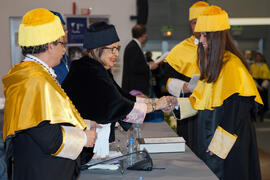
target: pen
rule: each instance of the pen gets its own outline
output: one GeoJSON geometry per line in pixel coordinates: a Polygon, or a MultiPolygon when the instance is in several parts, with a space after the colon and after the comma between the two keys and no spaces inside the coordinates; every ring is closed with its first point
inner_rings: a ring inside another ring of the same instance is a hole
{"type": "Polygon", "coordinates": [[[112,165],[118,165],[120,163],[118,162],[114,162],[116,163],[112,163],[112,165]]]}

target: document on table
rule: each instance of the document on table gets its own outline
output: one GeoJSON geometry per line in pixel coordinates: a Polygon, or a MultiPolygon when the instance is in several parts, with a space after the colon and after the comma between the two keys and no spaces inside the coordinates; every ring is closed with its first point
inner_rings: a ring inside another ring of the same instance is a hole
{"type": "Polygon", "coordinates": [[[161,138],[141,138],[137,139],[138,143],[139,149],[142,150],[146,149],[149,153],[159,153],[178,152],[185,152],[185,140],[181,137],[163,137],[161,138]]]}

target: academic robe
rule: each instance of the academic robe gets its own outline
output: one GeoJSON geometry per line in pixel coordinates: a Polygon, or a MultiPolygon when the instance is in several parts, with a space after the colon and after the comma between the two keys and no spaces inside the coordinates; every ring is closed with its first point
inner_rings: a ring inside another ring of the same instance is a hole
{"type": "MultiPolygon", "coordinates": [[[[104,68],[102,64],[95,60],[87,56],[85,56],[80,59],[72,62],[69,73],[66,78],[62,83],[62,87],[68,95],[83,118],[95,121],[100,124],[114,123],[118,121],[122,127],[127,130],[131,125],[122,121],[130,113],[134,106],[134,102],[125,97],[121,92],[120,88],[113,79],[111,74],[104,68]]],[[[111,134],[110,142],[114,140],[114,134],[111,134]]],[[[111,130],[115,130],[112,127],[111,130]]]]}
{"type": "Polygon", "coordinates": [[[27,180],[31,179],[40,180],[69,180],[74,179],[79,175],[80,159],[80,155],[73,160],[59,155],[63,153],[72,153],[75,151],[81,152],[86,140],[78,136],[69,136],[66,142],[67,135],[73,135],[62,127],[75,127],[82,133],[86,126],[82,118],[73,105],[65,93],[45,68],[36,62],[29,61],[20,63],[12,67],[7,76],[3,76],[4,93],[6,98],[4,114],[3,137],[6,147],[7,164],[9,177],[11,177],[11,169],[13,170],[14,180],[27,180]],[[72,147],[67,150],[66,147],[72,147]],[[14,163],[12,164],[12,157],[14,163]]]}
{"type": "MultiPolygon", "coordinates": [[[[113,82],[113,83],[120,93],[120,94],[131,101],[136,102],[136,96],[133,96],[128,93],[127,93],[124,91],[122,89],[115,81],[112,74],[110,70],[107,70],[107,71],[113,82]]],[[[111,131],[110,135],[109,142],[111,142],[115,141],[115,126],[116,122],[115,122],[111,124],[111,131]]],[[[126,131],[131,127],[131,123],[129,123],[119,120],[118,122],[122,128],[126,131]]]]}
{"type": "Polygon", "coordinates": [[[223,180],[236,180],[240,179],[251,180],[257,180],[261,179],[260,169],[255,130],[252,121],[256,116],[256,112],[257,108],[262,101],[252,77],[239,58],[227,50],[224,55],[223,64],[220,74],[216,82],[212,83],[207,83],[204,81],[199,81],[193,93],[189,98],[190,102],[194,109],[198,110],[198,155],[219,178],[223,180]],[[211,150],[215,155],[211,156],[206,151],[207,149],[211,150]]]}
{"type": "MultiPolygon", "coordinates": [[[[191,36],[178,44],[172,49],[168,55],[165,60],[164,67],[165,73],[164,73],[167,79],[167,85],[171,78],[179,79],[188,83],[194,74],[200,74],[200,72],[197,63],[197,45],[194,44],[195,37],[191,36]]],[[[195,117],[191,117],[177,122],[177,134],[185,139],[187,144],[196,155],[197,151],[197,146],[196,148],[197,142],[197,122],[195,117]]],[[[187,93],[182,97],[188,97],[192,93],[187,93]]]]}

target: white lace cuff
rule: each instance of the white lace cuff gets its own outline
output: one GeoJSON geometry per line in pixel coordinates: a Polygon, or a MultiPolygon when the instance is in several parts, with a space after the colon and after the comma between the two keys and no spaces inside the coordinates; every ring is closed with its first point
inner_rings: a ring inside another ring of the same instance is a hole
{"type": "Polygon", "coordinates": [[[123,121],[131,123],[135,123],[142,124],[146,115],[147,109],[147,105],[144,103],[137,103],[137,101],[134,105],[134,106],[132,110],[126,117],[123,121]]]}

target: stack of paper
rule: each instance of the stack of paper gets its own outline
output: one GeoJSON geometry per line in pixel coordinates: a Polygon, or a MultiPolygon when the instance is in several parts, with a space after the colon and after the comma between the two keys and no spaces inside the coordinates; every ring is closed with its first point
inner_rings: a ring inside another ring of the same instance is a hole
{"type": "Polygon", "coordinates": [[[185,152],[185,140],[181,137],[164,137],[162,138],[143,138],[137,139],[138,141],[139,150],[141,150],[145,149],[150,153],[156,153],[175,152],[185,152]]]}

